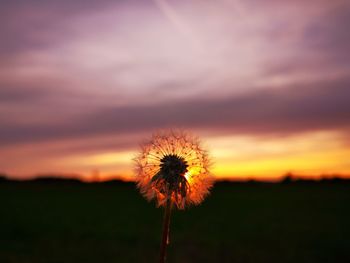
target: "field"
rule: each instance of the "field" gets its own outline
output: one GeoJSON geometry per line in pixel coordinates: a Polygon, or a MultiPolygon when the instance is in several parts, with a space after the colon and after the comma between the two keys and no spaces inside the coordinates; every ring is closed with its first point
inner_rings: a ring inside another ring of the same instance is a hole
{"type": "MultiPolygon", "coordinates": [[[[218,183],[203,204],[185,211],[174,211],[172,219],[170,237],[171,241],[168,253],[168,262],[192,263],[199,262],[234,262],[238,263],[283,262],[311,263],[316,262],[350,262],[350,184],[334,183],[246,184],[238,183],[234,184],[218,183]]],[[[162,209],[155,208],[153,203],[146,202],[139,194],[132,183],[95,184],[34,182],[21,183],[5,182],[0,184],[0,262],[19,263],[61,263],[136,262],[158,262],[158,257],[162,218],[162,209]]]]}

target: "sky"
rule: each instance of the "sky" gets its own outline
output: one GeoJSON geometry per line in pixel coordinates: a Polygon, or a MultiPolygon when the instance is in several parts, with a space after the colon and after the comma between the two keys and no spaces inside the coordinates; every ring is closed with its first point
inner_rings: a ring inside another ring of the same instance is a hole
{"type": "Polygon", "coordinates": [[[118,177],[133,179],[133,159],[139,150],[139,143],[156,131],[169,128],[186,130],[199,136],[213,159],[212,174],[218,178],[275,180],[289,172],[302,176],[313,177],[335,174],[350,175],[350,30],[350,3],[345,0],[296,0],[292,1],[280,0],[95,0],[0,0],[0,171],[14,178],[29,178],[40,175],[57,174],[82,176],[85,180],[106,179],[118,177]]]}

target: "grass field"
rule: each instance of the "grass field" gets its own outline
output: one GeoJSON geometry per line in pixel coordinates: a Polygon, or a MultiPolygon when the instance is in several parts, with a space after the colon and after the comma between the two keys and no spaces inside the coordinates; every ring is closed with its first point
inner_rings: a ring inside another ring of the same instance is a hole
{"type": "MultiPolygon", "coordinates": [[[[205,262],[284,262],[310,263],[315,262],[350,262],[350,184],[301,184],[221,184],[216,184],[209,198],[201,205],[185,211],[174,211],[171,225],[171,242],[168,253],[168,262],[180,263],[205,262]]],[[[133,184],[111,184],[41,183],[0,183],[0,262],[40,263],[44,262],[81,263],[104,262],[157,262],[158,257],[162,218],[162,210],[154,208],[154,204],[146,202],[139,194],[133,184]]]]}

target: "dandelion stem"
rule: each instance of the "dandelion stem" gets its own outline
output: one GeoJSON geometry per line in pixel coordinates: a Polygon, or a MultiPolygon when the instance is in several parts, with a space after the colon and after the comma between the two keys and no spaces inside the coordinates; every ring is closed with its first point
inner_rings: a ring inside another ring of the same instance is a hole
{"type": "Polygon", "coordinates": [[[163,230],[161,243],[160,252],[160,263],[165,263],[166,256],[166,252],[167,246],[169,243],[169,233],[170,221],[172,205],[172,201],[171,198],[167,198],[167,200],[165,210],[163,225],[163,230]]]}

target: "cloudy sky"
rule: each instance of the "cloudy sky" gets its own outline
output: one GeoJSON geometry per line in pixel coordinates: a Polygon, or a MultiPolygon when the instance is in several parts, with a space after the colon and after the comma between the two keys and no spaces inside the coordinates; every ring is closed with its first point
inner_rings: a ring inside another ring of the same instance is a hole
{"type": "Polygon", "coordinates": [[[132,158],[137,153],[139,142],[159,129],[176,128],[188,130],[200,136],[214,159],[213,174],[221,178],[277,178],[289,171],[303,175],[316,176],[320,174],[350,173],[350,3],[345,0],[281,0],[113,0],[0,0],[0,172],[23,178],[49,173],[82,174],[87,180],[95,176],[98,171],[102,179],[114,176],[132,176],[132,158]]]}

